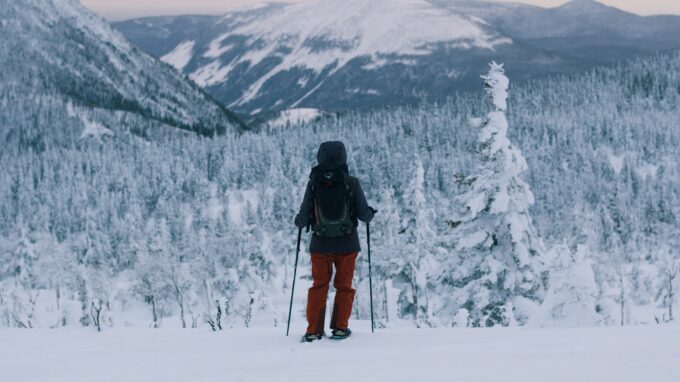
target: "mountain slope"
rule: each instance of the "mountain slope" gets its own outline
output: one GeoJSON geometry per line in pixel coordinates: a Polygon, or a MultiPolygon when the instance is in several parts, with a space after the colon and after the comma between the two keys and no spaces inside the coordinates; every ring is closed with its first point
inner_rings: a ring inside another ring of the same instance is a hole
{"type": "MultiPolygon", "coordinates": [[[[518,67],[535,62],[552,62],[555,66],[541,71],[554,71],[561,63],[559,58],[514,42],[482,21],[421,0],[375,1],[356,0],[346,1],[320,0],[298,4],[269,4],[229,13],[201,33],[187,33],[172,52],[167,51],[156,53],[167,58],[182,57],[180,61],[168,60],[225,104],[237,111],[255,113],[260,111],[312,106],[332,110],[388,104],[412,103],[449,94],[478,78],[477,67],[503,52],[510,62],[518,67]]],[[[146,19],[117,25],[140,46],[148,46],[149,35],[161,33],[168,21],[146,19]],[[146,26],[147,34],[140,32],[146,26]]],[[[184,25],[188,19],[174,21],[184,25]]]]}
{"type": "Polygon", "coordinates": [[[617,59],[623,59],[680,48],[680,16],[656,16],[644,17],[631,13],[591,0],[574,0],[554,8],[544,8],[522,4],[490,3],[474,1],[432,0],[440,5],[450,7],[485,20],[503,33],[531,45],[557,54],[575,57],[587,64],[602,64],[617,59]]]}
{"type": "Polygon", "coordinates": [[[221,16],[211,16],[207,15],[195,16],[188,16],[150,17],[118,22],[114,24],[117,29],[124,31],[125,37],[139,46],[144,48],[145,51],[156,57],[160,57],[171,51],[184,40],[195,40],[207,29],[206,26],[210,26],[220,20],[221,16]]]}
{"type": "Polygon", "coordinates": [[[518,81],[550,74],[574,72],[615,60],[680,48],[680,17],[641,17],[589,0],[576,0],[557,8],[548,9],[530,5],[464,0],[353,0],[349,1],[318,0],[292,5],[270,3],[228,13],[221,19],[205,19],[199,27],[194,16],[182,16],[174,18],[148,18],[115,24],[118,28],[136,44],[181,70],[226,105],[242,113],[254,113],[301,107],[339,110],[389,104],[404,104],[447,97],[459,90],[473,88],[486,61],[493,59],[503,61],[518,81]]]}
{"type": "Polygon", "coordinates": [[[119,123],[143,135],[154,125],[177,128],[206,135],[220,134],[230,130],[239,130],[241,126],[238,120],[202,90],[175,71],[129,44],[120,33],[112,29],[107,23],[84,8],[75,0],[19,0],[5,1],[0,9],[0,35],[4,36],[0,44],[0,99],[4,108],[0,118],[0,131],[9,138],[28,133],[20,130],[32,130],[32,134],[68,141],[80,135],[80,131],[93,121],[113,131],[120,130],[119,123]],[[34,119],[30,126],[21,126],[22,121],[34,119]]]}

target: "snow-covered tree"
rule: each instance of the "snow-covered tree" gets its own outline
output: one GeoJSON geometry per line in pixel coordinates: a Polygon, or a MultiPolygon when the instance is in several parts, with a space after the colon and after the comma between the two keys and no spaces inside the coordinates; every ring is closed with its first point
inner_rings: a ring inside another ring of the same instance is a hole
{"type": "Polygon", "coordinates": [[[12,251],[6,268],[3,273],[7,273],[10,277],[5,283],[9,293],[3,299],[8,299],[5,302],[4,313],[8,318],[10,325],[22,328],[33,328],[36,320],[36,303],[40,293],[37,282],[37,269],[35,269],[38,261],[38,254],[36,251],[36,246],[28,235],[25,228],[21,227],[15,248],[12,251]]]}
{"type": "Polygon", "coordinates": [[[400,206],[395,199],[395,193],[393,187],[382,189],[380,201],[375,205],[380,217],[371,222],[371,230],[373,245],[373,280],[376,292],[374,298],[376,308],[375,313],[375,319],[379,327],[387,326],[388,322],[398,319],[398,297],[393,296],[395,290],[392,286],[394,277],[402,271],[402,263],[396,259],[395,255],[403,249],[401,242],[404,235],[399,234],[402,230],[401,225],[400,206]]]}
{"type": "Polygon", "coordinates": [[[598,270],[596,278],[599,288],[598,311],[603,318],[604,325],[618,325],[623,326],[631,322],[630,320],[632,304],[630,300],[631,284],[631,272],[632,264],[627,262],[619,246],[613,246],[609,252],[599,255],[599,263],[595,266],[598,270]]]}
{"type": "MultiPolygon", "coordinates": [[[[31,296],[38,294],[35,325],[52,326],[57,322],[54,296],[58,296],[68,325],[91,324],[91,302],[110,299],[112,311],[133,309],[158,292],[157,314],[180,316],[179,300],[192,306],[185,321],[204,325],[203,316],[217,322],[217,300],[226,323],[242,326],[250,309],[253,322],[271,322],[272,311],[278,312],[278,322],[285,318],[296,234],[291,222],[321,140],[341,139],[348,145],[352,173],[359,177],[370,203],[381,211],[371,224],[375,309],[409,320],[414,318],[413,298],[397,298],[412,294],[411,282],[397,282],[396,275],[409,271],[409,232],[400,225],[414,216],[404,194],[415,175],[414,158],[419,156],[426,170],[422,192],[432,213],[428,219],[437,232],[427,287],[428,305],[440,323],[463,325],[487,324],[469,297],[505,299],[488,293],[504,289],[483,286],[482,259],[512,259],[513,255],[484,257],[492,251],[481,246],[457,251],[463,231],[463,210],[456,217],[449,212],[459,203],[452,196],[470,190],[483,153],[469,150],[479,130],[464,128],[480,109],[478,97],[462,95],[447,102],[346,113],[314,121],[306,126],[203,139],[188,135],[164,135],[174,128],[121,114],[102,123],[100,112],[47,99],[33,99],[28,109],[10,108],[17,93],[0,91],[0,125],[17,127],[0,131],[0,278],[0,326],[18,326],[11,318],[16,270],[21,226],[38,262],[32,266],[31,296]],[[168,248],[179,264],[191,267],[177,295],[168,294],[167,278],[153,279],[167,262],[148,253],[155,223],[164,219],[168,226],[168,248]],[[116,130],[116,138],[92,145],[78,139],[82,129],[81,117],[116,130]],[[229,225],[228,198],[243,193],[256,212],[242,224],[229,225]],[[57,141],[39,132],[39,126],[49,126],[57,141]],[[255,295],[252,310],[248,297],[264,288],[268,296],[255,295]],[[153,288],[138,294],[145,278],[153,288]],[[446,233],[443,221],[460,228],[446,233]],[[258,306],[258,301],[272,301],[266,308],[258,306]],[[451,174],[473,174],[469,178],[451,174]]],[[[680,96],[673,85],[679,82],[680,58],[677,54],[623,64],[561,79],[548,79],[512,88],[515,107],[507,116],[513,140],[532,169],[521,174],[535,195],[531,218],[546,243],[587,244],[600,291],[597,308],[606,324],[620,325],[622,302],[625,319],[653,322],[652,309],[637,307],[656,303],[669,311],[660,291],[667,279],[659,269],[658,250],[680,232],[680,168],[674,159],[680,156],[680,96]]],[[[521,292],[531,296],[496,305],[501,312],[513,311],[521,323],[536,305],[536,294],[521,292]]],[[[359,257],[357,302],[361,318],[368,318],[366,256],[359,257]]],[[[481,210],[475,221],[494,223],[499,216],[481,210]]],[[[515,269],[499,262],[498,269],[515,269]]],[[[31,302],[24,298],[25,313],[31,302]]]]}
{"type": "Polygon", "coordinates": [[[549,288],[543,303],[536,314],[530,318],[528,325],[539,327],[572,327],[595,326],[600,324],[602,320],[596,311],[596,300],[598,291],[591,262],[586,257],[588,251],[585,246],[579,246],[574,254],[566,245],[561,244],[556,246],[547,257],[551,259],[552,268],[550,274],[549,288]]]}
{"type": "Polygon", "coordinates": [[[656,262],[659,274],[658,298],[667,311],[664,315],[664,321],[674,321],[674,305],[677,300],[680,276],[680,256],[677,247],[670,248],[669,246],[664,245],[659,251],[657,255],[656,262]]]}
{"type": "Polygon", "coordinates": [[[412,176],[404,193],[405,209],[401,226],[406,238],[406,244],[403,259],[402,273],[408,281],[410,285],[409,301],[412,305],[409,309],[412,313],[417,326],[434,326],[434,314],[429,299],[430,283],[430,272],[435,269],[433,245],[436,233],[432,226],[433,220],[432,206],[428,204],[425,189],[425,170],[420,157],[416,156],[412,176]]]}
{"type": "Polygon", "coordinates": [[[25,227],[21,227],[16,243],[8,260],[3,266],[3,273],[12,278],[16,284],[28,289],[36,287],[37,280],[35,267],[38,261],[38,255],[34,244],[31,240],[25,227]]]}
{"type": "Polygon", "coordinates": [[[169,251],[172,251],[169,232],[167,222],[163,219],[158,220],[151,220],[148,227],[148,241],[141,249],[139,254],[137,270],[137,283],[135,287],[136,291],[151,308],[152,318],[151,328],[160,328],[162,319],[165,315],[168,302],[172,295],[172,287],[168,275],[172,274],[168,260],[171,255],[169,251]]]}
{"type": "Polygon", "coordinates": [[[508,121],[506,115],[509,79],[505,76],[503,66],[493,62],[488,73],[482,77],[492,104],[492,109],[483,120],[475,120],[473,124],[480,129],[478,137],[479,151],[479,167],[475,175],[467,178],[470,187],[460,198],[463,210],[458,219],[450,224],[456,228],[457,241],[455,247],[459,257],[452,278],[468,294],[462,305],[469,313],[472,326],[508,325],[517,318],[520,322],[526,319],[527,312],[512,312],[519,307],[512,305],[516,298],[522,298],[539,304],[544,294],[543,255],[543,243],[533,226],[529,208],[534,202],[534,197],[528,185],[520,176],[528,169],[527,163],[519,150],[507,138],[508,121]]]}

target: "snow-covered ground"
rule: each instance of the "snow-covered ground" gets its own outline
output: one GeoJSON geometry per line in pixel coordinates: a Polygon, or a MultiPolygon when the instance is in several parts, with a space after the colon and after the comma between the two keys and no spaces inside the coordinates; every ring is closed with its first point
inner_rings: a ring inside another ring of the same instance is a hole
{"type": "Polygon", "coordinates": [[[282,111],[273,119],[267,123],[270,128],[277,128],[284,127],[287,125],[294,125],[312,121],[326,114],[326,113],[318,109],[310,108],[297,108],[295,109],[289,109],[282,111]]]}
{"type": "Polygon", "coordinates": [[[181,72],[190,61],[192,56],[195,43],[194,41],[184,41],[177,46],[174,50],[160,58],[162,62],[163,61],[171,65],[181,72]]]}
{"type": "Polygon", "coordinates": [[[227,330],[215,333],[203,329],[195,330],[117,328],[98,333],[85,329],[0,330],[0,380],[8,382],[149,381],[165,382],[176,381],[320,381],[396,381],[554,382],[623,381],[638,382],[677,382],[680,378],[680,325],[659,325],[565,329],[534,329],[512,328],[486,329],[417,329],[401,328],[379,330],[372,335],[366,322],[353,322],[356,334],[345,342],[322,341],[310,344],[297,342],[305,324],[296,321],[290,337],[283,336],[284,328],[227,330]]]}

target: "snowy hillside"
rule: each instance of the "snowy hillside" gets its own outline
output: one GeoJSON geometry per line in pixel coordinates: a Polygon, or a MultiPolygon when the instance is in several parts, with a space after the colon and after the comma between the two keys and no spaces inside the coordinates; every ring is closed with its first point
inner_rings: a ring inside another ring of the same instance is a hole
{"type": "Polygon", "coordinates": [[[672,47],[674,18],[640,18],[588,0],[577,0],[552,10],[514,4],[440,0],[320,0],[288,5],[270,3],[217,16],[148,18],[121,24],[139,41],[155,46],[145,54],[74,0],[0,0],[0,382],[159,381],[289,381],[452,382],[677,382],[680,378],[680,312],[680,52],[643,57],[570,75],[518,82],[527,76],[570,72],[585,62],[602,62],[637,45],[642,53],[672,47]],[[355,201],[364,195],[376,214],[371,222],[356,227],[361,248],[352,269],[351,289],[342,286],[338,305],[319,298],[317,333],[345,327],[342,299],[351,307],[349,340],[299,342],[307,324],[307,298],[320,290],[316,256],[313,282],[308,245],[313,234],[296,229],[294,220],[306,190],[316,192],[313,215],[326,217],[319,187],[333,187],[334,172],[317,158],[320,142],[343,140],[348,170],[362,185],[345,189],[355,201]],[[539,31],[556,22],[552,37],[539,39],[493,19],[502,13],[539,31]],[[249,131],[206,90],[257,122],[249,131]],[[565,23],[586,12],[582,35],[565,23]],[[320,184],[308,187],[312,166],[319,170],[320,184]],[[602,41],[604,45],[593,58],[585,58],[602,41]],[[469,81],[476,91],[457,93],[469,81]],[[488,60],[492,55],[508,58],[506,63],[488,60]]]}
{"type": "Polygon", "coordinates": [[[381,382],[441,381],[452,382],[573,382],[577,381],[658,382],[676,382],[680,376],[679,356],[680,326],[665,325],[621,328],[549,330],[497,329],[387,329],[371,334],[364,321],[351,338],[343,342],[323,341],[311,344],[300,344],[297,336],[285,337],[283,328],[266,329],[230,330],[216,334],[204,331],[157,330],[121,328],[97,334],[88,330],[26,331],[0,331],[0,368],[6,381],[17,382],[146,381],[185,382],[239,381],[244,382],[279,381],[301,382],[322,380],[332,382],[360,381],[381,382]]]}
{"type": "MultiPolygon", "coordinates": [[[[330,110],[420,100],[423,94],[449,92],[475,76],[469,69],[473,62],[483,62],[503,51],[522,52],[515,57],[518,64],[537,60],[557,60],[556,57],[521,47],[515,47],[512,39],[498,32],[481,20],[420,0],[352,0],[348,1],[317,0],[303,3],[286,5],[273,3],[232,12],[211,24],[207,24],[202,34],[189,33],[171,49],[160,54],[170,63],[180,57],[178,68],[233,110],[250,113],[310,106],[330,110]]],[[[150,37],[169,27],[165,21],[146,18],[117,24],[120,29],[141,46],[154,46],[150,37]]]]}
{"type": "Polygon", "coordinates": [[[46,142],[57,141],[72,144],[86,135],[87,126],[96,123],[113,132],[131,131],[143,137],[180,128],[206,135],[241,130],[238,120],[199,88],[169,67],[129,44],[121,34],[113,29],[103,20],[86,9],[76,0],[18,0],[3,3],[0,9],[0,33],[3,37],[0,43],[0,102],[4,111],[0,115],[1,134],[10,142],[25,141],[20,144],[37,144],[35,140],[46,142]]]}
{"type": "Polygon", "coordinates": [[[331,111],[420,102],[424,99],[444,99],[455,91],[472,89],[481,72],[476,69],[492,59],[502,60],[518,80],[552,74],[579,71],[594,65],[680,47],[680,17],[642,17],[588,0],[576,0],[557,8],[549,9],[526,5],[477,1],[419,0],[353,0],[349,1],[314,0],[292,5],[270,3],[231,12],[220,18],[205,18],[199,26],[195,16],[186,16],[138,19],[114,24],[134,43],[177,67],[226,105],[242,113],[260,113],[300,107],[312,107],[331,111]]]}
{"type": "MultiPolygon", "coordinates": [[[[680,54],[639,60],[570,77],[541,81],[525,86],[514,85],[512,71],[485,77],[491,94],[484,94],[484,80],[478,80],[479,94],[464,96],[442,103],[344,113],[288,128],[263,129],[260,133],[232,134],[206,139],[191,134],[162,142],[134,139],[123,142],[114,126],[92,123],[77,131],[84,142],[75,147],[53,145],[39,151],[32,135],[7,135],[23,143],[0,151],[0,327],[94,327],[93,307],[100,308],[103,330],[125,326],[154,327],[240,328],[259,325],[281,327],[286,317],[292,278],[296,232],[293,223],[320,141],[340,139],[347,144],[350,172],[360,179],[370,204],[380,211],[371,226],[375,318],[378,327],[389,327],[400,321],[416,327],[545,326],[657,324],[678,317],[680,202],[680,54]]],[[[369,318],[368,273],[365,252],[358,258],[353,320],[369,318]]],[[[309,274],[309,256],[301,254],[293,322],[302,321],[309,274]]],[[[358,233],[365,250],[364,225],[358,233]]]]}
{"type": "Polygon", "coordinates": [[[573,0],[554,8],[545,9],[537,7],[523,6],[520,11],[511,5],[498,4],[499,9],[505,8],[505,12],[487,13],[485,18],[506,32],[521,38],[536,39],[581,36],[598,36],[609,38],[616,36],[620,39],[622,44],[629,44],[635,39],[651,43],[655,41],[660,47],[674,40],[677,47],[677,39],[669,36],[680,29],[680,18],[672,16],[654,16],[644,17],[612,7],[600,2],[592,0],[573,0]],[[529,25],[521,25],[528,22],[532,23],[529,25]]]}
{"type": "Polygon", "coordinates": [[[331,75],[344,67],[351,61],[358,58],[365,58],[364,67],[378,68],[393,62],[396,56],[417,56],[430,54],[434,48],[427,46],[445,42],[452,50],[467,50],[473,48],[492,49],[498,45],[511,43],[511,40],[487,30],[483,24],[445,10],[434,8],[422,0],[381,0],[373,1],[357,0],[341,1],[323,0],[292,5],[279,10],[274,7],[267,16],[250,23],[242,23],[240,15],[228,15],[219,22],[223,25],[229,27],[228,31],[209,42],[207,51],[201,52],[204,58],[214,59],[201,65],[189,76],[199,84],[205,87],[226,81],[230,69],[246,63],[251,67],[258,67],[265,59],[280,58],[280,61],[248,88],[242,98],[235,100],[236,104],[247,103],[257,96],[262,86],[270,78],[293,67],[311,71],[310,76],[318,76],[323,70],[329,70],[331,75]],[[233,48],[232,36],[247,36],[247,54],[228,62],[214,60],[229,54],[233,48]]]}
{"type": "Polygon", "coordinates": [[[452,2],[448,0],[431,0],[445,6],[451,6],[468,14],[484,19],[500,31],[522,42],[550,52],[575,58],[583,66],[606,63],[613,60],[630,58],[640,55],[646,55],[680,48],[680,16],[650,16],[644,17],[615,8],[593,0],[574,0],[553,8],[544,8],[527,5],[507,3],[486,4],[476,1],[468,1],[452,2]]]}
{"type": "Polygon", "coordinates": [[[283,127],[287,125],[296,125],[313,121],[328,114],[320,110],[311,108],[300,108],[298,109],[289,109],[277,113],[275,117],[266,122],[267,125],[272,128],[276,128],[283,127]]]}

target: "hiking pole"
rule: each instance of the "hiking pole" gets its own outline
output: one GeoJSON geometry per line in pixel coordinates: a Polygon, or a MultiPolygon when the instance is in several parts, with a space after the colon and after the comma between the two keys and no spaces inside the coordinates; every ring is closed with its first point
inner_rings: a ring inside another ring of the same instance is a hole
{"type": "Polygon", "coordinates": [[[368,270],[369,280],[369,288],[370,300],[371,322],[371,329],[374,334],[374,320],[373,305],[372,282],[371,258],[370,235],[370,226],[368,222],[366,223],[367,235],[368,261],[368,265],[369,271],[368,270]]]}
{"type": "Polygon", "coordinates": [[[288,319],[287,325],[286,336],[290,335],[289,334],[290,325],[292,309],[294,292],[295,287],[296,275],[300,246],[301,236],[302,232],[302,228],[299,228],[299,232],[298,232],[296,252],[294,271],[292,287],[291,292],[291,296],[289,308],[288,319]]]}

